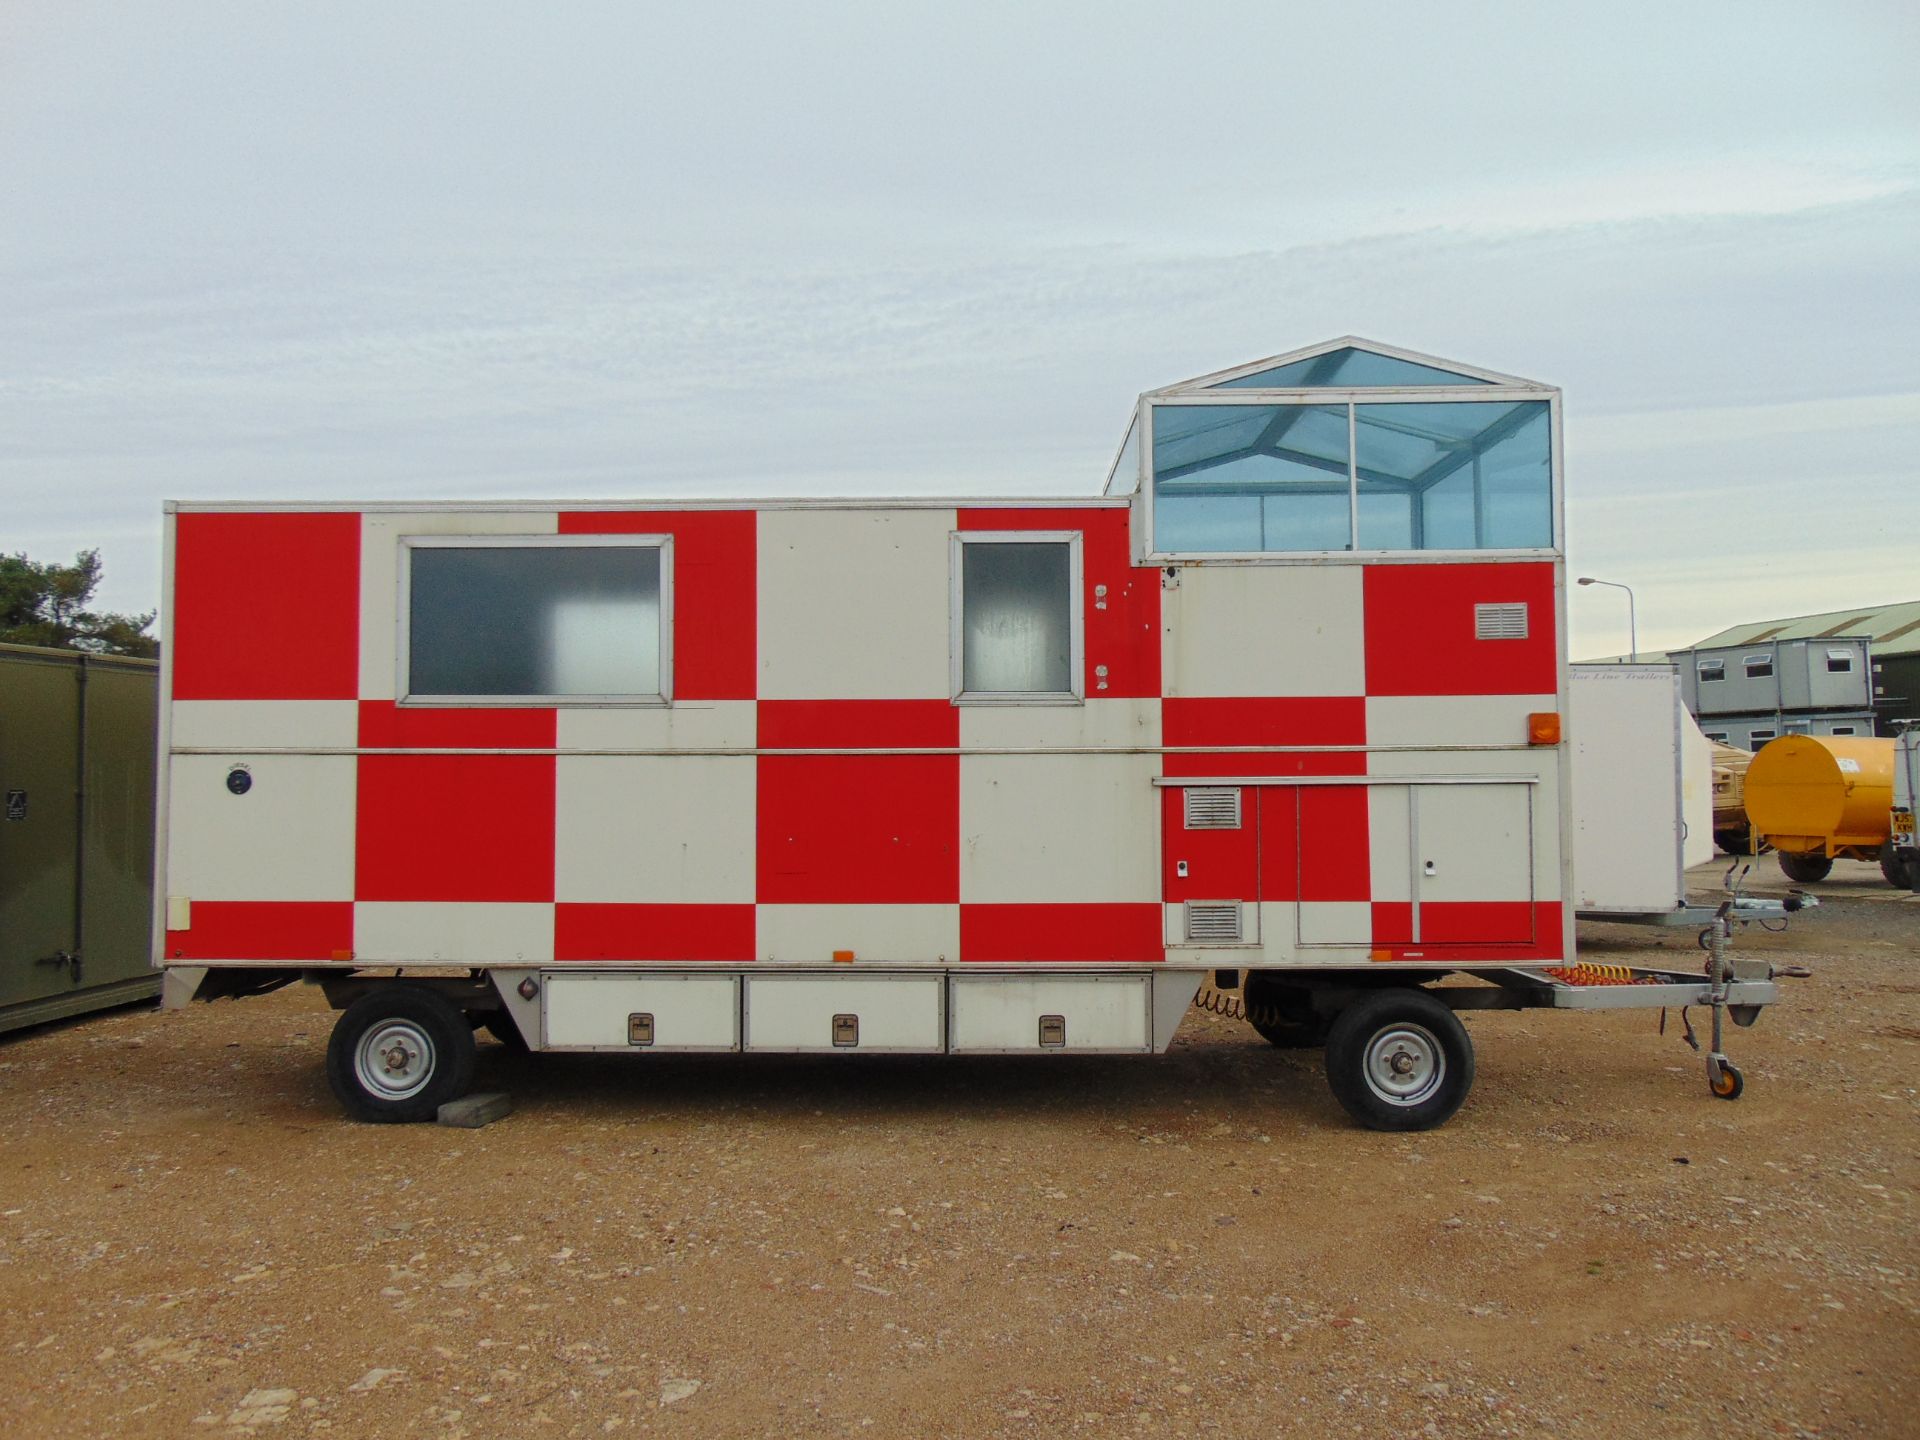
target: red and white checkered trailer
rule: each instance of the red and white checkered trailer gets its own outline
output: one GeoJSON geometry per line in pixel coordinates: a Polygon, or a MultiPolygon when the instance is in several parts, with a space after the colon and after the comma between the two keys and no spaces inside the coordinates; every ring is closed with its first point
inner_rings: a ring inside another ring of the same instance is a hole
{"type": "MultiPolygon", "coordinates": [[[[1334,1093],[1362,1123],[1405,1130],[1440,1123],[1463,1101],[1474,1063],[1459,1008],[1705,1001],[1714,977],[1633,975],[1647,985],[1582,986],[1572,959],[1557,390],[1348,338],[1141,396],[1103,498],[168,505],[160,952],[173,1004],[314,980],[343,1014],[328,1050],[329,1077],[348,1110],[370,1120],[424,1119],[472,1085],[476,1027],[529,1050],[1016,1054],[1160,1052],[1209,974],[1275,1044],[1325,1044],[1334,1093]],[[1462,972],[1491,983],[1430,987],[1462,972]]],[[[1723,995],[1751,1013],[1773,990],[1757,979],[1723,995]]]]}

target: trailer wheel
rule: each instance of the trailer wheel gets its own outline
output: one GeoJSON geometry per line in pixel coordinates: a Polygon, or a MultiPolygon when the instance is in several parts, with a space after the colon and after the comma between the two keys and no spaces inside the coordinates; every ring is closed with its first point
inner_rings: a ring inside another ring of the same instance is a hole
{"type": "Polygon", "coordinates": [[[353,1002],[337,1022],[328,1045],[327,1070],[330,1086],[345,1109],[356,1119],[377,1123],[403,1123],[431,1120],[441,1105],[466,1093],[473,1079],[477,1051],[468,1018],[446,998],[422,987],[397,984],[377,987],[353,1002]]]}
{"type": "Polygon", "coordinates": [[[1906,890],[1914,888],[1913,862],[1907,859],[1889,843],[1881,847],[1879,855],[1879,866],[1887,883],[1897,889],[1906,890]]]}
{"type": "Polygon", "coordinates": [[[1825,855],[1814,853],[1797,853],[1784,851],[1777,852],[1780,868],[1789,879],[1799,883],[1813,883],[1825,879],[1832,870],[1832,860],[1825,855]]]}
{"type": "Polygon", "coordinates": [[[1729,1101],[1739,1099],[1744,1089],[1744,1078],[1742,1072],[1730,1062],[1722,1061],[1719,1066],[1718,1073],[1710,1080],[1710,1090],[1717,1097],[1729,1101]]]}
{"type": "Polygon", "coordinates": [[[1329,1085],[1340,1104],[1359,1124],[1382,1131],[1414,1131],[1432,1128],[1447,1121],[1463,1103],[1472,1084],[1475,1065],[1472,1045],[1464,1026],[1445,1004],[1424,991],[1396,986],[1359,999],[1337,1017],[1328,1036],[1325,1062],[1329,1085]]]}

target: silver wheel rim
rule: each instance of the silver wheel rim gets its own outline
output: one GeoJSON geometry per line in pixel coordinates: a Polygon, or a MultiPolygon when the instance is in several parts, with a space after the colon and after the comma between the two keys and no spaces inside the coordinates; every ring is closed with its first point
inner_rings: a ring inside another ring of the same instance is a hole
{"type": "Polygon", "coordinates": [[[354,1065],[357,1082],[369,1094],[382,1100],[403,1100],[417,1095],[431,1080],[435,1065],[435,1052],[432,1040],[421,1027],[410,1021],[392,1020],[373,1026],[362,1036],[355,1050],[354,1065]]]}
{"type": "Polygon", "coordinates": [[[1436,1036],[1421,1025],[1400,1022],[1377,1031],[1367,1044],[1362,1069],[1368,1086],[1374,1095],[1391,1105],[1404,1108],[1416,1106],[1431,1098],[1443,1084],[1447,1068],[1445,1052],[1436,1036]]]}

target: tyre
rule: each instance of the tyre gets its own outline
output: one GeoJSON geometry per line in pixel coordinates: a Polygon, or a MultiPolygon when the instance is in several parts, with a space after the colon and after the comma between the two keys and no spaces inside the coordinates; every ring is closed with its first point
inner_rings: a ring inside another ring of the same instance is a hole
{"type": "Polygon", "coordinates": [[[1426,991],[1396,987],[1361,998],[1338,1015],[1328,1035],[1325,1062],[1329,1084],[1336,1099],[1353,1119],[1368,1128],[1385,1131],[1419,1131],[1441,1125],[1459,1109],[1471,1088],[1475,1066],[1473,1048],[1464,1026],[1446,1005],[1426,991]]]}
{"type": "Polygon", "coordinates": [[[477,1024],[510,1052],[516,1054],[527,1054],[531,1050],[514,1019],[504,1009],[480,1013],[477,1024]]]}
{"type": "Polygon", "coordinates": [[[1739,1099],[1744,1090],[1744,1076],[1737,1066],[1729,1062],[1722,1062],[1717,1076],[1710,1080],[1710,1089],[1712,1094],[1719,1098],[1730,1101],[1739,1099]]]}
{"type": "Polygon", "coordinates": [[[327,1049],[328,1082],[346,1111],[356,1119],[377,1123],[407,1123],[433,1119],[441,1105],[469,1091],[477,1058],[472,1026],[460,1009],[435,992],[419,986],[392,984],[378,987],[351,1003],[336,1023],[327,1049]]]}
{"type": "Polygon", "coordinates": [[[1304,987],[1279,984],[1255,974],[1248,977],[1243,1001],[1249,1025],[1270,1044],[1283,1049],[1313,1049],[1325,1045],[1331,1022],[1313,1007],[1309,993],[1304,987]]]}
{"type": "Polygon", "coordinates": [[[1715,844],[1723,852],[1731,856],[1749,856],[1752,852],[1751,834],[1747,829],[1742,828],[1716,831],[1714,835],[1715,844]]]}
{"type": "Polygon", "coordinates": [[[1825,879],[1832,869],[1832,861],[1829,857],[1816,853],[1794,853],[1780,850],[1778,857],[1781,870],[1790,879],[1799,883],[1813,883],[1825,879]]]}
{"type": "Polygon", "coordinates": [[[1914,861],[1905,858],[1889,843],[1881,847],[1879,858],[1880,869],[1887,883],[1897,889],[1906,890],[1915,888],[1914,861]]]}

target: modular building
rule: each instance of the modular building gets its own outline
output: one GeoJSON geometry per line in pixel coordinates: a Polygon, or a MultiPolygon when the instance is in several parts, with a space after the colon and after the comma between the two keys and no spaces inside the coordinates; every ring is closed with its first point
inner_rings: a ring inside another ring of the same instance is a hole
{"type": "MultiPolygon", "coordinates": [[[[1572,963],[1559,391],[1539,383],[1346,338],[1140,396],[1102,497],[170,505],[164,852],[159,951],[177,997],[234,993],[306,976],[345,1009],[328,1057],[341,1100],[367,1119],[419,1118],[471,1077],[470,1020],[539,1050],[1048,1053],[1163,1051],[1204,975],[1236,988],[1268,1038],[1324,1039],[1334,1092],[1365,1123],[1413,1129],[1451,1114],[1473,1073],[1461,1003],[1563,1004],[1547,970],[1572,963]],[[1456,970],[1500,977],[1473,1002],[1424,984],[1456,970]],[[462,966],[467,979],[393,980],[394,967],[462,966]]],[[[1699,976],[1638,991],[1647,1001],[1701,993],[1699,976]]]]}
{"type": "Polygon", "coordinates": [[[1785,734],[1893,736],[1903,721],[1920,716],[1920,600],[1740,624],[1712,635],[1672,657],[1686,676],[1688,704],[1708,731],[1725,730],[1729,741],[1752,748],[1785,734]],[[1749,655],[1762,670],[1777,644],[1783,653],[1777,676],[1746,674],[1749,655]],[[1696,668],[1701,661],[1719,661],[1718,678],[1703,678],[1696,668]],[[1786,658],[1789,644],[1804,652],[1801,658],[1786,658]]]}
{"type": "Polygon", "coordinates": [[[157,666],[153,660],[0,644],[0,912],[0,1031],[155,997],[160,981],[150,965],[153,867],[157,666]]]}
{"type": "Polygon", "coordinates": [[[1794,639],[1756,639],[1743,644],[1703,645],[1670,653],[1668,658],[1679,670],[1684,700],[1710,740],[1754,750],[1780,735],[1867,736],[1874,734],[1871,640],[1865,636],[1843,635],[1794,639]]]}

